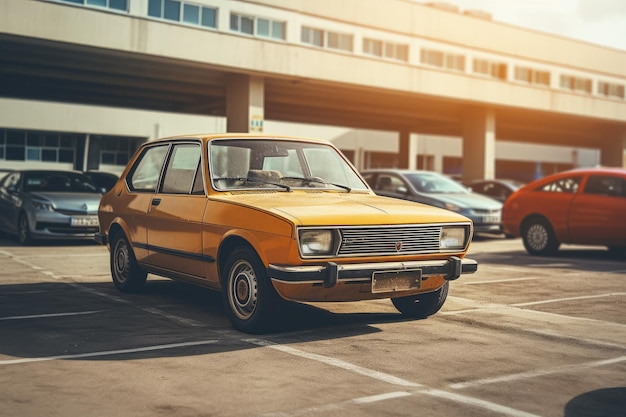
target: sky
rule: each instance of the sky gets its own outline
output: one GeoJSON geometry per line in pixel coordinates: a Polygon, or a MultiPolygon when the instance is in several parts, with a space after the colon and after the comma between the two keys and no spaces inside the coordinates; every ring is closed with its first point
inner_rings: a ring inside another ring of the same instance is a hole
{"type": "Polygon", "coordinates": [[[626,0],[443,0],[443,2],[458,6],[461,11],[476,9],[491,13],[493,20],[580,40],[626,51],[626,0]]]}

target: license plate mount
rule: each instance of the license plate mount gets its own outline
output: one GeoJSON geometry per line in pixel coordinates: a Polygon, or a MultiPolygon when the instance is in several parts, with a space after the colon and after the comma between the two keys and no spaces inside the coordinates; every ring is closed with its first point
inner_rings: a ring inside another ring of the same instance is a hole
{"type": "Polygon", "coordinates": [[[421,287],[422,273],[421,269],[407,269],[403,270],[398,270],[379,272],[374,272],[372,275],[372,293],[394,292],[401,291],[405,291],[413,289],[418,289],[421,287]]]}

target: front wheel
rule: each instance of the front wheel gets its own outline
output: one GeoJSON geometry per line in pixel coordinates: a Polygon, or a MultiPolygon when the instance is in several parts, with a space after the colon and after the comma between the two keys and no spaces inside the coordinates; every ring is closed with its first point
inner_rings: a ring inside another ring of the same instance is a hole
{"type": "Polygon", "coordinates": [[[22,213],[18,220],[18,238],[20,243],[24,245],[29,245],[33,243],[33,240],[30,232],[30,228],[28,220],[26,213],[22,213]]]}
{"type": "Polygon", "coordinates": [[[269,330],[275,324],[274,320],[279,310],[280,298],[273,287],[265,271],[263,264],[254,251],[247,247],[238,247],[228,257],[222,270],[224,274],[223,281],[223,301],[227,315],[234,327],[241,331],[248,333],[262,333],[269,330]]]}
{"type": "Polygon", "coordinates": [[[437,290],[433,292],[404,297],[392,298],[391,300],[396,309],[406,316],[413,318],[425,318],[434,314],[441,309],[447,297],[448,293],[449,283],[445,281],[445,284],[437,290]]]}
{"type": "Polygon", "coordinates": [[[522,233],[523,243],[528,253],[535,255],[551,255],[556,253],[560,245],[549,222],[545,219],[537,218],[529,220],[525,224],[522,233]]]}
{"type": "Polygon", "coordinates": [[[133,293],[141,291],[145,285],[147,277],[147,273],[138,265],[132,249],[123,233],[117,233],[113,238],[111,242],[110,262],[110,266],[113,283],[120,292],[133,293]]]}

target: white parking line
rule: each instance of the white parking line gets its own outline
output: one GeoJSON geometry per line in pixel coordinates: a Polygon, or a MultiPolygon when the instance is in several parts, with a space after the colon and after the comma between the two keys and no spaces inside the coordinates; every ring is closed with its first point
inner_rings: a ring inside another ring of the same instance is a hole
{"type": "Polygon", "coordinates": [[[52,356],[44,357],[28,358],[5,360],[0,360],[0,365],[9,365],[25,363],[48,361],[57,360],[74,359],[94,357],[118,355],[124,354],[171,349],[192,346],[213,344],[218,342],[218,340],[206,340],[202,341],[179,343],[159,345],[117,350],[93,352],[78,354],[73,354],[52,356]]]}
{"type": "Polygon", "coordinates": [[[542,304],[555,303],[566,301],[581,300],[585,299],[602,298],[620,296],[625,296],[626,293],[618,292],[616,293],[600,294],[594,295],[582,296],[553,299],[532,302],[518,303],[514,304],[510,304],[510,306],[515,307],[520,307],[538,305],[542,304]]]}
{"type": "Polygon", "coordinates": [[[0,317],[0,321],[5,320],[19,320],[26,319],[45,318],[56,317],[71,316],[82,315],[93,314],[101,312],[103,310],[98,310],[96,311],[73,312],[67,313],[58,313],[44,314],[34,315],[16,316],[0,317]]]}
{"type": "Polygon", "coordinates": [[[510,279],[489,280],[479,281],[470,281],[468,280],[460,282],[457,282],[453,285],[458,286],[468,285],[487,284],[501,283],[521,281],[536,280],[544,280],[544,277],[533,276],[533,277],[510,278],[510,279]]]}
{"type": "Polygon", "coordinates": [[[310,408],[289,413],[282,412],[274,414],[263,414],[264,417],[274,416],[291,417],[318,412],[340,409],[348,404],[363,404],[403,397],[410,395],[423,394],[441,398],[463,404],[482,408],[512,417],[538,417],[535,415],[487,401],[442,390],[435,389],[384,373],[366,368],[335,358],[306,352],[295,348],[282,345],[261,339],[241,339],[246,342],[273,349],[292,355],[319,362],[395,385],[417,388],[410,392],[400,391],[355,399],[335,404],[326,404],[320,407],[310,408]]]}
{"type": "Polygon", "coordinates": [[[612,359],[595,361],[586,363],[562,366],[548,369],[544,369],[507,375],[491,378],[485,378],[472,381],[468,381],[460,383],[451,384],[449,388],[458,389],[462,389],[482,385],[506,382],[509,382],[541,376],[566,372],[586,370],[591,368],[609,365],[626,361],[626,355],[612,359]]]}

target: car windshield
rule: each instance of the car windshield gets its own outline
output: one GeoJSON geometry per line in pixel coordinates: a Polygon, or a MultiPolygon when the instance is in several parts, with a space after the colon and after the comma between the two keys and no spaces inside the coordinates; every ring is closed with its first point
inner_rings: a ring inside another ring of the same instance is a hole
{"type": "Polygon", "coordinates": [[[410,173],[405,175],[413,187],[418,191],[422,193],[452,194],[469,193],[467,189],[452,179],[435,173],[410,173]]]}
{"type": "Polygon", "coordinates": [[[321,188],[348,191],[369,189],[335,148],[324,144],[274,139],[270,140],[252,139],[222,139],[211,142],[210,151],[210,162],[211,180],[217,190],[263,188],[276,188],[288,191],[293,188],[321,188]]]}
{"type": "Polygon", "coordinates": [[[68,172],[50,172],[43,171],[39,172],[28,172],[24,174],[24,192],[59,192],[82,193],[98,193],[97,188],[87,176],[78,173],[68,172]]]}

